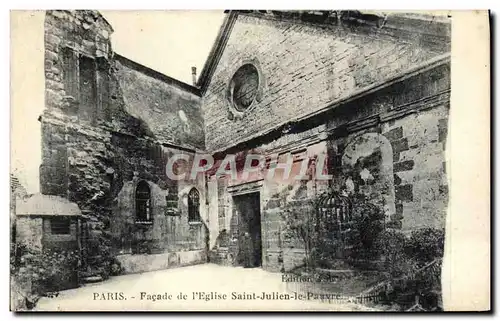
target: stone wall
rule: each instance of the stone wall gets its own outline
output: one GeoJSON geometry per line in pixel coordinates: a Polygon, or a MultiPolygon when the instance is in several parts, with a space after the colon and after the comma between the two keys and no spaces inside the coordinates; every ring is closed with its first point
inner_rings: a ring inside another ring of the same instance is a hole
{"type": "Polygon", "coordinates": [[[449,51],[449,24],[446,28],[439,45],[433,46],[423,45],[425,39],[431,36],[419,34],[417,30],[412,31],[410,37],[404,37],[404,31],[372,27],[347,25],[312,25],[305,22],[286,19],[282,20],[264,18],[240,14],[236,20],[203,99],[203,105],[207,150],[218,150],[225,149],[252,137],[258,136],[277,126],[326,107],[331,103],[347,97],[369,86],[382,82],[432,58],[449,51]],[[261,73],[262,96],[243,117],[236,119],[232,118],[230,103],[227,97],[228,85],[234,73],[243,63],[256,61],[261,73]],[[233,135],[225,135],[228,131],[233,135]]]}
{"type": "MultiPolygon", "coordinates": [[[[281,213],[285,202],[301,202],[313,198],[327,188],[330,183],[313,180],[268,179],[257,173],[246,180],[206,179],[203,175],[183,181],[175,181],[166,176],[165,165],[171,156],[182,152],[190,156],[202,149],[217,152],[230,148],[241,162],[247,153],[274,154],[294,153],[294,168],[298,168],[301,159],[327,155],[327,169],[334,177],[332,186],[336,189],[363,193],[384,208],[389,226],[409,230],[424,226],[443,226],[447,197],[447,189],[444,154],[449,103],[449,62],[429,64],[410,74],[409,69],[449,51],[449,38],[443,34],[443,42],[430,46],[422,46],[425,37],[399,37],[381,28],[347,25],[320,27],[297,21],[258,18],[251,15],[239,15],[205,95],[202,99],[197,89],[167,77],[113,53],[109,39],[112,29],[96,11],[48,11],[46,20],[45,41],[46,109],[41,117],[42,143],[41,189],[43,194],[60,195],[78,204],[87,219],[84,245],[88,254],[90,268],[102,273],[110,256],[119,255],[132,265],[146,253],[160,255],[204,250],[209,232],[212,247],[218,248],[228,261],[238,252],[238,218],[234,213],[233,195],[249,192],[260,192],[262,227],[263,267],[270,270],[290,269],[301,263],[304,252],[301,243],[283,239],[281,213]],[[236,70],[246,61],[257,61],[261,74],[262,98],[242,117],[231,117],[229,102],[226,95],[228,82],[236,70]],[[140,181],[146,182],[151,190],[152,224],[136,224],[134,191],[140,181]],[[187,194],[194,186],[200,193],[201,223],[191,224],[187,217],[187,194]],[[374,84],[381,86],[365,95],[358,94],[374,84]],[[386,81],[402,73],[408,74],[390,83],[386,81]],[[138,242],[146,252],[134,251],[138,242]],[[274,130],[288,121],[289,126],[274,130]],[[171,212],[172,201],[178,203],[171,212]],[[324,109],[336,102],[335,108],[324,109]],[[291,122],[307,116],[306,120],[291,122]]],[[[219,163],[225,155],[214,153],[219,163]]],[[[314,164],[309,164],[310,175],[314,164]]]]}
{"type": "Polygon", "coordinates": [[[448,109],[445,103],[435,108],[395,120],[393,124],[386,123],[382,131],[392,139],[393,146],[398,146],[398,151],[394,156],[394,178],[396,206],[396,218],[401,221],[402,228],[408,230],[423,227],[435,227],[444,228],[448,201],[448,182],[446,172],[446,161],[445,154],[448,117],[448,109]]]}
{"type": "Polygon", "coordinates": [[[371,143],[363,145],[363,140],[370,138],[377,141],[382,158],[376,168],[369,169],[369,165],[358,167],[358,175],[362,171],[367,178],[351,187],[363,191],[372,200],[378,198],[375,194],[379,193],[380,204],[384,207],[389,226],[409,230],[421,227],[433,227],[444,228],[448,198],[447,183],[445,168],[446,157],[445,153],[447,132],[450,81],[449,74],[449,64],[445,63],[367,97],[361,101],[349,104],[344,108],[353,110],[357,106],[363,106],[363,112],[348,115],[332,119],[329,126],[334,129],[330,146],[331,164],[338,181],[345,185],[348,174],[345,163],[350,163],[350,170],[355,162],[371,156],[375,150],[368,152],[363,147],[373,148],[377,144],[371,143]]]}
{"type": "MultiPolygon", "coordinates": [[[[312,179],[302,181],[282,180],[279,175],[273,179],[267,179],[264,170],[252,179],[245,181],[210,180],[213,186],[209,191],[209,201],[224,202],[224,221],[230,241],[239,220],[234,218],[234,207],[232,198],[235,188],[239,192],[261,180],[259,191],[261,200],[263,268],[274,271],[289,270],[303,263],[304,253],[303,244],[296,240],[286,240],[283,234],[284,223],[281,215],[286,204],[295,203],[299,205],[305,201],[312,200],[329,186],[338,191],[344,191],[349,194],[360,193],[366,195],[368,200],[382,208],[386,216],[386,227],[409,231],[423,227],[444,228],[448,198],[445,155],[450,88],[449,63],[444,62],[428,70],[425,69],[401,81],[361,98],[340,106],[305,122],[296,124],[276,139],[263,136],[256,142],[257,146],[249,144],[250,149],[236,154],[258,153],[267,157],[274,154],[280,154],[279,162],[285,162],[284,155],[290,151],[294,160],[292,173],[297,172],[303,158],[317,159],[319,154],[326,154],[326,168],[333,177],[331,182],[312,179]]],[[[220,251],[225,256],[237,251],[237,243],[235,248],[222,247],[220,251]]],[[[211,206],[209,211],[216,211],[220,214],[220,206],[211,206]]],[[[215,214],[211,212],[213,223],[215,214]]],[[[219,226],[216,230],[224,230],[219,226]]]]}
{"type": "MultiPolygon", "coordinates": [[[[187,209],[182,191],[195,186],[204,196],[204,178],[200,177],[179,183],[167,177],[165,167],[170,156],[177,153],[193,154],[195,150],[204,148],[203,124],[197,89],[149,69],[113,53],[110,43],[111,27],[98,12],[90,10],[72,11],[47,11],[45,25],[45,49],[46,109],[41,117],[42,137],[41,193],[62,196],[78,204],[85,216],[82,242],[90,270],[103,274],[111,256],[131,250],[124,240],[129,240],[149,253],[160,253],[167,250],[200,249],[205,247],[205,235],[204,222],[192,227],[187,221],[187,209]],[[148,183],[152,191],[152,225],[142,226],[135,224],[135,184],[142,180],[148,183]],[[167,200],[173,208],[174,217],[167,214],[167,200]]],[[[200,207],[201,218],[206,221],[205,206],[200,207]]]]}
{"type": "Polygon", "coordinates": [[[142,120],[158,140],[187,148],[203,150],[205,142],[203,118],[200,109],[200,98],[197,94],[197,89],[149,69],[119,55],[115,55],[115,62],[114,66],[118,87],[118,95],[123,97],[124,110],[132,116],[142,120]]]}
{"type": "Polygon", "coordinates": [[[16,222],[16,239],[19,243],[23,243],[30,249],[36,251],[41,251],[43,247],[42,248],[43,228],[43,218],[39,217],[22,216],[18,216],[16,222]]]}
{"type": "MultiPolygon", "coordinates": [[[[135,242],[144,242],[145,248],[142,253],[160,253],[167,251],[206,249],[206,234],[207,216],[205,206],[204,184],[203,175],[197,180],[167,181],[159,180],[151,175],[146,175],[152,171],[143,170],[145,174],[141,175],[141,171],[131,172],[131,176],[123,179],[123,184],[116,188],[118,193],[113,201],[113,221],[111,225],[111,230],[115,243],[114,247],[119,254],[130,253],[137,253],[135,248],[142,245],[135,242]],[[151,224],[141,224],[136,222],[135,207],[135,192],[139,181],[146,181],[151,191],[151,212],[153,218],[151,224]],[[188,216],[187,195],[192,188],[196,188],[200,193],[200,208],[201,222],[188,222],[188,216]],[[176,208],[171,208],[166,202],[173,196],[177,201],[176,208]]],[[[160,149],[164,155],[162,160],[166,161],[173,153],[180,152],[173,149],[164,147],[160,149]]],[[[127,169],[118,167],[117,172],[119,176],[127,173],[127,169]]],[[[137,161],[148,159],[136,154],[137,161]]],[[[131,159],[123,164],[130,165],[131,159]]],[[[162,166],[163,172],[166,166],[162,166]]],[[[185,163],[186,167],[191,165],[185,163]]],[[[124,155],[128,154],[124,151],[124,155]]]]}
{"type": "Polygon", "coordinates": [[[206,262],[206,251],[201,250],[190,251],[168,252],[160,254],[136,255],[118,255],[117,259],[120,263],[125,274],[159,270],[168,268],[184,266],[203,263],[206,262]]]}
{"type": "Polygon", "coordinates": [[[78,250],[78,218],[72,217],[66,218],[70,221],[69,230],[69,234],[53,234],[51,228],[51,219],[54,219],[56,217],[44,217],[43,220],[43,237],[42,242],[45,249],[59,250],[59,249],[67,251],[74,250],[78,250]]]}

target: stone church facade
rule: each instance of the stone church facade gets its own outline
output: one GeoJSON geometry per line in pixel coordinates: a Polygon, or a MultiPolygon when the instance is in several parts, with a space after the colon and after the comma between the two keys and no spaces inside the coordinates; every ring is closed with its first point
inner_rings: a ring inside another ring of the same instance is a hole
{"type": "Polygon", "coordinates": [[[306,12],[232,11],[227,13],[208,59],[196,83],[189,85],[150,69],[113,52],[110,42],[113,29],[97,11],[47,11],[45,25],[45,43],[46,109],[41,117],[43,161],[40,170],[42,194],[61,196],[78,204],[84,218],[81,239],[86,269],[91,273],[104,273],[111,257],[117,259],[127,273],[198,263],[214,260],[222,264],[241,265],[238,255],[242,234],[250,233],[255,255],[254,265],[271,271],[288,270],[301,263],[304,252],[301,247],[284,245],[281,234],[281,209],[288,200],[312,198],[329,188],[361,193],[383,207],[388,227],[409,231],[421,227],[444,227],[448,197],[445,154],[450,90],[450,22],[446,19],[396,14],[387,16],[351,11],[306,12]],[[165,171],[168,160],[176,154],[187,154],[189,162],[177,162],[175,170],[181,173],[190,167],[196,154],[210,154],[215,160],[216,169],[228,155],[236,155],[238,177],[220,176],[211,171],[181,180],[172,180],[165,171]],[[264,174],[274,154],[281,163],[291,154],[293,170],[300,167],[303,159],[309,159],[307,180],[268,179],[264,174]],[[248,154],[262,155],[267,161],[262,171],[244,177],[241,164],[248,154]],[[312,173],[318,159],[326,159],[325,170],[334,178],[328,182],[316,180],[312,173]]]}

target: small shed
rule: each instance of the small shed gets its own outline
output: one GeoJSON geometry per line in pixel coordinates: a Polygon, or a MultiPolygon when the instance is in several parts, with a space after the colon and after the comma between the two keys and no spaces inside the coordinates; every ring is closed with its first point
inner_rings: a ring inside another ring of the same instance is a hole
{"type": "Polygon", "coordinates": [[[79,222],[82,214],[77,204],[73,203],[62,197],[50,195],[36,194],[30,197],[16,200],[16,241],[25,243],[33,249],[41,249],[46,248],[66,250],[77,250],[80,248],[79,243],[79,222]]]}
{"type": "Polygon", "coordinates": [[[48,291],[56,291],[71,288],[78,287],[81,250],[81,244],[80,235],[82,214],[77,204],[73,203],[62,197],[50,195],[35,194],[30,197],[16,200],[16,213],[15,232],[17,244],[25,244],[32,253],[39,253],[40,257],[49,260],[56,255],[67,255],[75,259],[59,263],[54,263],[61,272],[47,279],[42,279],[43,287],[48,291]],[[70,252],[80,253],[80,255],[76,256],[70,252]]]}

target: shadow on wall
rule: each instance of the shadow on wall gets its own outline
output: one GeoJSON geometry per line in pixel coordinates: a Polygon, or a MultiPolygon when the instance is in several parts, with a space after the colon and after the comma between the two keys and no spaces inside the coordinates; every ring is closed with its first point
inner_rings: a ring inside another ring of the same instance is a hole
{"type": "Polygon", "coordinates": [[[110,89],[110,100],[109,109],[110,107],[109,115],[113,125],[119,125],[118,130],[137,137],[144,138],[149,137],[155,139],[156,137],[145,121],[139,118],[130,115],[127,111],[124,92],[115,72],[110,72],[110,79],[111,84],[110,89]]]}
{"type": "Polygon", "coordinates": [[[371,201],[379,204],[384,210],[386,216],[389,217],[395,213],[395,195],[393,165],[393,154],[391,144],[385,136],[377,133],[366,133],[352,139],[343,152],[342,157],[342,172],[345,179],[343,188],[345,188],[349,194],[358,193],[362,193],[371,201]]]}
{"type": "Polygon", "coordinates": [[[199,97],[191,91],[192,87],[186,88],[179,84],[173,83],[168,79],[163,79],[165,76],[118,55],[115,55],[114,76],[123,90],[122,95],[125,105],[125,109],[128,113],[144,120],[155,134],[159,140],[186,147],[203,147],[204,143],[203,121],[199,106],[199,97]]]}

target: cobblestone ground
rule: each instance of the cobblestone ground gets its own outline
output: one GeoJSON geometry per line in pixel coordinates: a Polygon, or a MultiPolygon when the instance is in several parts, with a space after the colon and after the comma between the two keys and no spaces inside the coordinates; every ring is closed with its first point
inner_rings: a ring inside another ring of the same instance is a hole
{"type": "Polygon", "coordinates": [[[43,298],[38,302],[36,310],[45,311],[94,311],[98,310],[115,311],[131,310],[138,311],[186,311],[229,310],[250,311],[254,310],[275,311],[304,311],[308,310],[323,311],[368,311],[373,309],[358,304],[346,303],[329,303],[297,298],[295,293],[286,290],[286,283],[282,282],[280,273],[270,273],[259,268],[249,269],[219,266],[212,264],[199,265],[151,272],[113,277],[107,281],[60,292],[57,298],[43,298]],[[250,299],[234,299],[254,295],[258,298],[250,299]],[[153,301],[155,295],[161,295],[160,299],[153,301]],[[268,299],[262,300],[263,292],[267,295],[268,299]],[[283,299],[285,294],[290,295],[289,299],[283,299]],[[185,299],[178,296],[181,292],[185,299]]]}

